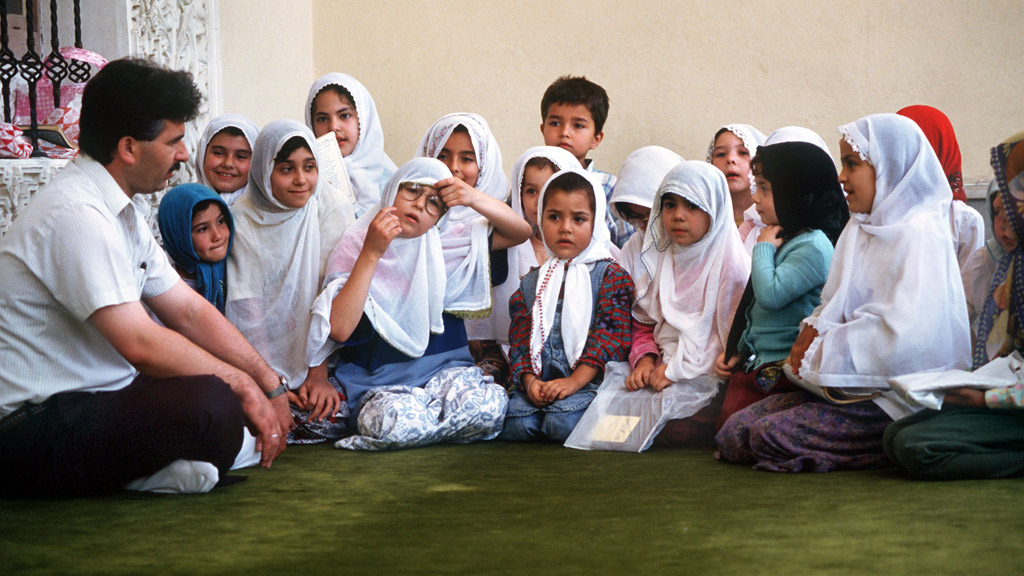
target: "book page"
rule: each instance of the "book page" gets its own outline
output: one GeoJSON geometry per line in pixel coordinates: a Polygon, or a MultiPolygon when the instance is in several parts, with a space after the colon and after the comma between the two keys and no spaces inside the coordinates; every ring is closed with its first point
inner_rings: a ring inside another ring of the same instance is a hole
{"type": "Polygon", "coordinates": [[[352,206],[356,206],[356,197],[353,189],[333,131],[328,133],[316,139],[318,158],[318,166],[319,178],[347,203],[352,206]]]}

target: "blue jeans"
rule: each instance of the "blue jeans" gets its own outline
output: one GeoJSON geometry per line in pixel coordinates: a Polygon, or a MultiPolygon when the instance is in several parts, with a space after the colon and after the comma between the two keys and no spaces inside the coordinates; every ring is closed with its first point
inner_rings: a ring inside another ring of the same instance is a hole
{"type": "Polygon", "coordinates": [[[544,407],[538,407],[532,404],[526,395],[517,391],[510,397],[502,431],[497,439],[509,441],[531,441],[541,439],[548,439],[559,442],[564,442],[573,430],[596,395],[599,385],[591,382],[579,391],[544,407]]]}

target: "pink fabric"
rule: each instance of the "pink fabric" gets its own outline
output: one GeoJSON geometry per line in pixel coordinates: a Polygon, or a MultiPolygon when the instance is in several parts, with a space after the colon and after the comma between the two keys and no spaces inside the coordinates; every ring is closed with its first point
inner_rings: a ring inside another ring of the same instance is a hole
{"type": "Polygon", "coordinates": [[[742,223],[738,228],[738,231],[742,241],[746,244],[747,237],[756,226],[755,221],[751,219],[745,219],[742,223]]]}
{"type": "Polygon", "coordinates": [[[654,325],[650,325],[639,322],[635,318],[631,318],[631,335],[632,345],[629,354],[629,361],[632,368],[635,368],[639,360],[644,356],[648,354],[652,354],[656,356],[656,365],[662,363],[660,351],[654,337],[654,325]]]}

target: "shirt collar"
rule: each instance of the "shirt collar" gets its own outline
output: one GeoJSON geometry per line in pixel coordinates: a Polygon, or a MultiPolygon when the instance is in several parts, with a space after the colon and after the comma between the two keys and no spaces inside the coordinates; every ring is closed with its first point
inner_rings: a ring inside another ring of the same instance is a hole
{"type": "Polygon", "coordinates": [[[83,153],[74,162],[96,186],[98,196],[110,210],[114,214],[119,214],[126,206],[130,204],[130,200],[128,196],[102,164],[83,153]]]}

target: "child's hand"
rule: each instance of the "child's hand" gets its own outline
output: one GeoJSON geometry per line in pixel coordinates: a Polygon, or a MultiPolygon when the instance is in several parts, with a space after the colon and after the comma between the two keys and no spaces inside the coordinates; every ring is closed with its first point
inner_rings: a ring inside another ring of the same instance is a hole
{"type": "Polygon", "coordinates": [[[538,378],[534,378],[529,381],[526,392],[529,400],[534,406],[543,407],[551,404],[540,395],[540,384],[545,383],[538,378]]]}
{"type": "Polygon", "coordinates": [[[627,389],[634,391],[638,390],[650,385],[650,376],[655,368],[655,361],[653,355],[648,354],[643,356],[637,363],[636,367],[632,370],[625,382],[627,389]]]}
{"type": "Polygon", "coordinates": [[[728,379],[734,371],[740,360],[739,355],[734,355],[726,361],[725,356],[725,352],[723,351],[716,360],[714,368],[717,375],[721,378],[728,379]]]}
{"type": "Polygon", "coordinates": [[[661,364],[654,369],[650,376],[650,385],[657,393],[673,383],[666,375],[667,364],[661,364]]]}
{"type": "Polygon", "coordinates": [[[999,310],[1004,310],[1009,308],[1009,278],[996,288],[993,293],[993,300],[999,310]]]}
{"type": "Polygon", "coordinates": [[[757,242],[768,242],[778,249],[782,245],[783,241],[782,239],[778,237],[782,230],[781,226],[777,225],[766,225],[759,234],[757,238],[757,242]]]}
{"type": "Polygon", "coordinates": [[[817,330],[811,326],[804,326],[793,345],[789,356],[785,362],[790,365],[793,372],[796,376],[799,376],[799,370],[804,356],[809,346],[818,335],[817,330]]]}
{"type": "Polygon", "coordinates": [[[336,414],[340,406],[340,398],[337,392],[327,379],[311,371],[304,383],[299,387],[297,394],[290,392],[289,400],[302,409],[309,411],[310,415],[307,421],[311,422],[315,420],[319,422],[336,414]]]}
{"type": "Polygon", "coordinates": [[[540,397],[549,404],[558,400],[569,396],[580,390],[584,386],[578,385],[572,378],[561,378],[539,383],[540,397]]]}
{"type": "Polygon", "coordinates": [[[390,206],[381,209],[370,223],[364,241],[363,250],[368,250],[374,255],[378,257],[382,256],[389,246],[391,241],[398,236],[402,229],[396,213],[397,208],[390,206]]]}
{"type": "Polygon", "coordinates": [[[448,207],[463,206],[474,208],[479,195],[484,194],[457,177],[451,177],[439,181],[434,185],[442,199],[448,207]]]}
{"type": "Polygon", "coordinates": [[[983,408],[988,408],[985,399],[985,393],[981,390],[963,387],[950,389],[946,391],[942,407],[944,409],[948,406],[983,408]]]}

